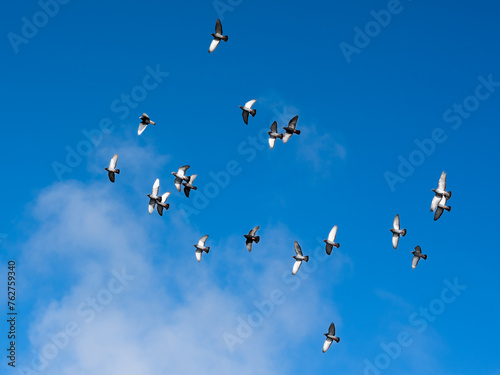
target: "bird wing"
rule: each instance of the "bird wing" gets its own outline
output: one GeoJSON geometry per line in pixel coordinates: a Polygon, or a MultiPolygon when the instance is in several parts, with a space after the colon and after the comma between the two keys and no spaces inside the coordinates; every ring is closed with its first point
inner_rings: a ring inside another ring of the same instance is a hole
{"type": "Polygon", "coordinates": [[[116,167],[118,158],[118,154],[116,154],[111,158],[108,169],[113,169],[113,171],[116,167]]]}
{"type": "Polygon", "coordinates": [[[397,249],[398,244],[400,235],[396,233],[393,233],[392,242],[394,249],[397,249]]]}
{"type": "Polygon", "coordinates": [[[217,33],[221,35],[223,34],[222,27],[220,19],[217,19],[215,27],[215,33],[217,33]]]}
{"type": "Polygon", "coordinates": [[[434,211],[437,207],[441,198],[437,195],[435,195],[432,200],[431,205],[431,211],[434,211]]]}
{"type": "Polygon", "coordinates": [[[334,336],[335,336],[335,326],[333,322],[332,322],[330,326],[329,325],[329,330],[328,334],[334,336]]]}
{"type": "Polygon", "coordinates": [[[277,123],[278,122],[274,121],[271,126],[270,128],[271,132],[275,133],[279,132],[277,130],[277,123]]]}
{"type": "Polygon", "coordinates": [[[252,241],[249,239],[247,239],[246,242],[246,246],[249,252],[251,252],[252,248],[252,241]]]}
{"type": "Polygon", "coordinates": [[[211,43],[209,49],[209,53],[212,53],[216,48],[220,42],[220,39],[216,38],[214,38],[211,43]]]}
{"type": "Polygon", "coordinates": [[[438,189],[445,191],[446,191],[446,173],[447,172],[443,171],[440,177],[438,185],[438,189]]]}
{"type": "Polygon", "coordinates": [[[185,185],[184,190],[184,192],[187,198],[188,197],[189,199],[189,194],[191,189],[189,189],[191,188],[185,185]]]}
{"type": "Polygon", "coordinates": [[[176,187],[179,192],[181,191],[181,187],[182,179],[178,177],[176,177],[174,181],[174,183],[176,187]]]}
{"type": "Polygon", "coordinates": [[[421,253],[421,247],[417,245],[415,248],[416,253],[421,253]]]}
{"type": "Polygon", "coordinates": [[[441,216],[444,210],[442,207],[438,206],[435,212],[434,219],[435,221],[438,220],[441,216]]]}
{"type": "Polygon", "coordinates": [[[332,251],[333,247],[334,246],[328,243],[326,243],[326,248],[325,248],[328,255],[330,255],[332,251]]]}
{"type": "Polygon", "coordinates": [[[154,199],[150,199],[149,206],[148,211],[149,209],[149,214],[153,214],[152,213],[154,210],[154,208],[156,204],[154,199]]]}
{"type": "Polygon", "coordinates": [[[273,149],[275,145],[276,139],[275,137],[270,136],[268,140],[270,148],[273,149]]]}
{"type": "Polygon", "coordinates": [[[397,230],[401,229],[400,228],[400,221],[399,214],[396,214],[396,215],[393,222],[393,228],[397,230]]]}
{"type": "Polygon", "coordinates": [[[328,350],[331,345],[333,340],[327,337],[324,343],[323,348],[323,353],[324,353],[328,350]]]}
{"type": "Polygon", "coordinates": [[[145,113],[143,113],[142,116],[143,118],[148,119],[149,119],[149,116],[145,113]]]}
{"type": "Polygon", "coordinates": [[[198,249],[197,248],[195,253],[197,259],[199,263],[201,260],[202,255],[202,251],[198,249]]]}
{"type": "Polygon", "coordinates": [[[141,135],[146,128],[147,126],[147,124],[141,122],[139,125],[138,131],[138,135],[141,135]]]}
{"type": "Polygon", "coordinates": [[[171,193],[169,192],[164,193],[161,197],[161,203],[165,203],[167,199],[171,193]]]}
{"type": "Polygon", "coordinates": [[[337,232],[338,227],[337,226],[336,224],[331,230],[328,236],[328,240],[332,242],[334,242],[337,232]]]}
{"type": "Polygon", "coordinates": [[[197,176],[197,174],[192,174],[194,175],[188,176],[190,177],[189,182],[190,185],[193,186],[193,183],[197,176]]]}
{"type": "Polygon", "coordinates": [[[256,99],[253,99],[249,101],[243,106],[249,109],[251,109],[253,105],[256,101],[256,99]]]}
{"type": "Polygon", "coordinates": [[[298,271],[302,263],[302,261],[298,260],[296,260],[293,267],[292,274],[295,275],[298,271]]]}
{"type": "Polygon", "coordinates": [[[283,136],[283,143],[287,143],[287,142],[290,138],[293,135],[290,133],[285,133],[283,136]]]}
{"type": "Polygon", "coordinates": [[[298,119],[298,115],[296,115],[296,116],[292,118],[289,122],[289,126],[291,129],[295,129],[296,127],[296,126],[298,119]]]}
{"type": "Polygon", "coordinates": [[[180,167],[178,170],[177,174],[180,176],[184,176],[186,171],[190,168],[190,165],[187,165],[180,167]]]}
{"type": "Polygon", "coordinates": [[[209,236],[210,235],[206,235],[201,238],[200,239],[198,243],[198,246],[201,247],[205,247],[205,243],[207,239],[209,236]]]}
{"type": "Polygon", "coordinates": [[[155,181],[155,182],[152,189],[152,195],[155,197],[159,196],[158,195],[160,183],[158,177],[155,181]]]}
{"type": "Polygon", "coordinates": [[[163,214],[163,209],[164,207],[160,205],[157,205],[157,210],[159,215],[162,216],[163,214]]]}
{"type": "Polygon", "coordinates": [[[412,260],[412,268],[415,269],[419,261],[420,257],[416,256],[414,256],[412,260]]]}
{"type": "Polygon", "coordinates": [[[294,241],[294,245],[295,251],[297,255],[303,255],[301,248],[297,241],[294,241]]]}
{"type": "Polygon", "coordinates": [[[242,112],[242,116],[245,123],[246,124],[248,125],[248,115],[249,117],[248,111],[247,113],[244,109],[242,112]]]}
{"type": "Polygon", "coordinates": [[[443,195],[438,205],[438,207],[444,208],[446,206],[447,200],[446,196],[444,195],[443,195]]]}
{"type": "Polygon", "coordinates": [[[250,229],[249,235],[251,236],[255,236],[256,233],[260,227],[261,226],[258,226],[254,227],[251,231],[250,229]]]}
{"type": "Polygon", "coordinates": [[[114,183],[115,181],[115,173],[111,171],[108,171],[108,176],[110,181],[114,183]]]}

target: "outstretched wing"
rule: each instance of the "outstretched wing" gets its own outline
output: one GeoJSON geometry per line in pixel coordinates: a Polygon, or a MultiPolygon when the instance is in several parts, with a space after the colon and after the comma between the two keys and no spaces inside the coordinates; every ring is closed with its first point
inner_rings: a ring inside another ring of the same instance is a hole
{"type": "Polygon", "coordinates": [[[138,135],[141,135],[146,128],[147,126],[147,124],[141,122],[139,125],[138,131],[138,135]]]}
{"type": "Polygon", "coordinates": [[[246,246],[248,251],[251,252],[252,248],[252,241],[249,239],[247,239],[246,242],[246,246]]]}
{"type": "Polygon", "coordinates": [[[438,206],[435,212],[434,219],[435,221],[438,220],[441,216],[444,210],[442,207],[438,206]]]}
{"type": "Polygon", "coordinates": [[[210,235],[206,235],[201,238],[200,239],[198,243],[198,246],[201,247],[205,247],[205,243],[207,239],[209,236],[210,235]]]}
{"type": "Polygon", "coordinates": [[[401,229],[400,228],[400,221],[399,214],[396,214],[396,215],[393,221],[393,228],[397,230],[401,229]]]}
{"type": "Polygon", "coordinates": [[[152,189],[152,196],[157,197],[159,192],[159,188],[160,182],[159,184],[159,180],[158,177],[155,181],[155,182],[152,189]]]}
{"type": "Polygon", "coordinates": [[[187,165],[180,167],[178,170],[177,174],[182,177],[183,176],[185,175],[186,170],[190,168],[190,165],[187,165]]]}
{"type": "Polygon", "coordinates": [[[332,339],[328,338],[326,338],[326,339],[323,346],[323,353],[324,353],[328,350],[331,345],[333,341],[332,339]]]}
{"type": "Polygon", "coordinates": [[[412,269],[415,269],[418,263],[420,258],[418,256],[414,256],[412,260],[412,269]]]}
{"type": "Polygon", "coordinates": [[[335,240],[336,234],[337,234],[337,230],[338,228],[336,224],[331,230],[328,236],[328,240],[332,242],[336,241],[335,240]]]}
{"type": "Polygon", "coordinates": [[[297,255],[301,255],[302,256],[303,254],[300,246],[297,241],[294,241],[294,245],[295,251],[297,255]]]}
{"type": "Polygon", "coordinates": [[[335,336],[335,326],[333,322],[332,322],[330,326],[329,325],[329,330],[328,334],[334,336],[335,336]]]}
{"type": "Polygon", "coordinates": [[[443,171],[440,177],[438,185],[438,189],[445,191],[446,189],[446,173],[447,172],[443,171]]]}
{"type": "Polygon", "coordinates": [[[165,203],[167,199],[171,193],[169,192],[164,193],[161,197],[161,203],[165,203]]]}
{"type": "Polygon", "coordinates": [[[249,233],[250,236],[255,236],[256,233],[260,227],[261,226],[257,226],[253,228],[249,233]]]}
{"type": "Polygon", "coordinates": [[[156,201],[154,199],[150,199],[148,210],[149,210],[149,215],[150,213],[151,215],[154,210],[155,204],[156,206],[156,201]]]}
{"type": "Polygon", "coordinates": [[[326,247],[325,248],[327,255],[331,255],[332,249],[333,249],[333,245],[332,245],[328,243],[326,243],[326,247]]]}
{"type": "Polygon", "coordinates": [[[243,110],[242,113],[242,115],[244,123],[248,125],[248,119],[249,113],[247,111],[243,110]]]}
{"type": "Polygon", "coordinates": [[[221,23],[220,19],[217,19],[215,27],[215,33],[217,33],[221,35],[223,34],[223,32],[221,23]]]}
{"type": "Polygon", "coordinates": [[[189,199],[189,194],[191,189],[189,188],[191,187],[185,186],[184,187],[184,192],[187,198],[188,197],[189,199]]]}
{"type": "Polygon", "coordinates": [[[253,99],[249,101],[243,106],[249,109],[251,109],[253,105],[256,101],[256,99],[253,99]]]}
{"type": "Polygon", "coordinates": [[[157,210],[159,215],[162,216],[163,214],[163,208],[165,208],[161,205],[157,205],[157,210]]]}
{"type": "Polygon", "coordinates": [[[276,133],[277,133],[277,123],[278,122],[274,121],[271,126],[270,128],[271,132],[276,133]]]}
{"type": "Polygon", "coordinates": [[[295,275],[298,271],[302,263],[302,261],[298,260],[296,260],[293,267],[292,274],[295,275]]]}
{"type": "Polygon", "coordinates": [[[211,43],[209,49],[209,53],[212,53],[216,48],[220,42],[220,39],[216,38],[214,38],[211,43]]]}
{"type": "Polygon", "coordinates": [[[439,196],[435,195],[432,200],[431,205],[431,212],[435,210],[437,207],[439,203],[441,198],[439,196]]]}
{"type": "Polygon", "coordinates": [[[296,116],[292,118],[289,122],[289,126],[291,129],[295,129],[296,127],[296,126],[298,119],[298,115],[296,115],[296,116]]]}
{"type": "Polygon", "coordinates": [[[285,133],[283,136],[283,143],[287,143],[287,142],[290,138],[293,135],[290,133],[285,133]]]}
{"type": "Polygon", "coordinates": [[[197,249],[196,248],[196,253],[195,251],[196,257],[199,263],[201,261],[202,253],[202,251],[197,249]]]}
{"type": "Polygon", "coordinates": [[[182,179],[177,177],[176,177],[174,181],[174,183],[178,191],[180,192],[181,190],[182,179]]]}
{"type": "Polygon", "coordinates": [[[400,235],[396,233],[393,233],[392,242],[394,249],[397,249],[398,244],[400,235]]]}
{"type": "Polygon", "coordinates": [[[111,158],[108,169],[113,169],[113,171],[116,167],[118,158],[118,154],[116,154],[111,158]]]}
{"type": "Polygon", "coordinates": [[[108,176],[110,181],[114,183],[115,181],[115,173],[110,171],[108,171],[108,176]]]}
{"type": "Polygon", "coordinates": [[[270,148],[273,149],[275,145],[276,139],[275,137],[270,136],[268,140],[270,148]]]}

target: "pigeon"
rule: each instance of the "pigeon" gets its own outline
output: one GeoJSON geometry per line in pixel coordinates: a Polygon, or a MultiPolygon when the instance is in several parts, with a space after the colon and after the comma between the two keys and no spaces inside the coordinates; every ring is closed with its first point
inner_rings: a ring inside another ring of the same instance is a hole
{"type": "Polygon", "coordinates": [[[276,138],[283,139],[283,134],[277,132],[277,123],[275,120],[272,124],[270,130],[272,131],[268,131],[269,137],[269,144],[271,149],[273,149],[275,144],[276,138]]]}
{"type": "Polygon", "coordinates": [[[205,247],[205,243],[209,235],[204,235],[198,242],[198,244],[193,245],[196,249],[196,257],[199,263],[201,261],[201,257],[204,250],[208,255],[210,248],[211,247],[205,247]]]}
{"type": "Polygon", "coordinates": [[[334,243],[337,232],[337,225],[335,225],[331,230],[328,236],[328,239],[323,240],[326,244],[326,252],[329,256],[331,254],[333,246],[334,246],[337,248],[339,248],[340,244],[335,242],[334,243]]]}
{"type": "Polygon", "coordinates": [[[169,209],[169,204],[165,202],[171,193],[169,192],[165,192],[161,197],[156,203],[157,203],[157,210],[159,215],[161,216],[163,215],[163,211],[164,209],[167,210],[169,209]]]}
{"type": "Polygon", "coordinates": [[[392,242],[394,249],[397,249],[398,244],[400,236],[400,235],[404,237],[406,234],[406,229],[400,229],[400,221],[399,214],[396,214],[396,215],[393,222],[393,229],[389,230],[393,233],[392,242]]]}
{"type": "Polygon", "coordinates": [[[420,246],[416,246],[415,249],[416,250],[411,252],[414,256],[412,260],[412,269],[415,269],[418,263],[420,258],[422,258],[425,260],[427,259],[427,255],[421,253],[421,248],[420,246]]]}
{"type": "Polygon", "coordinates": [[[300,246],[297,241],[294,241],[294,246],[296,254],[296,255],[292,257],[296,260],[293,267],[292,274],[295,275],[298,271],[302,263],[302,261],[304,261],[308,262],[309,258],[309,256],[303,256],[303,254],[300,246]]]}
{"type": "Polygon", "coordinates": [[[215,27],[215,34],[213,33],[211,34],[214,38],[210,45],[208,53],[209,52],[210,53],[214,51],[220,42],[220,40],[224,40],[226,43],[228,40],[228,36],[224,36],[221,34],[223,34],[221,22],[218,18],[215,27]]]}
{"type": "Polygon", "coordinates": [[[149,214],[153,214],[152,213],[154,210],[156,203],[162,199],[158,197],[159,189],[159,179],[156,179],[152,189],[152,193],[146,195],[150,198],[149,207],[149,214]]]}
{"type": "Polygon", "coordinates": [[[253,99],[249,101],[243,106],[240,106],[238,107],[242,109],[242,116],[245,123],[246,124],[248,125],[248,115],[251,114],[253,118],[256,114],[256,110],[251,108],[256,101],[256,99],[253,99]]]}
{"type": "Polygon", "coordinates": [[[186,182],[181,183],[184,185],[184,192],[187,198],[188,197],[189,197],[190,190],[197,190],[197,187],[193,186],[193,182],[197,176],[196,174],[195,174],[191,176],[187,176],[189,177],[189,180],[186,182]]]}
{"type": "Polygon", "coordinates": [[[438,220],[441,216],[444,211],[444,210],[451,211],[451,206],[446,206],[447,200],[446,195],[443,195],[439,202],[435,212],[434,219],[434,221],[438,220]]]}
{"type": "Polygon", "coordinates": [[[111,159],[108,167],[103,169],[109,172],[108,173],[109,180],[114,183],[115,181],[115,173],[118,174],[120,173],[120,169],[116,169],[116,166],[118,158],[118,154],[115,154],[111,159]]]}
{"type": "Polygon", "coordinates": [[[244,235],[244,236],[246,239],[246,246],[249,252],[251,252],[252,248],[252,242],[259,243],[260,239],[260,236],[255,236],[256,233],[260,227],[261,226],[256,226],[256,227],[249,231],[248,235],[244,235]]]}
{"type": "Polygon", "coordinates": [[[184,166],[180,167],[177,172],[171,172],[176,178],[175,177],[174,183],[176,187],[179,192],[181,191],[181,186],[183,181],[189,182],[189,176],[185,175],[186,170],[190,168],[189,164],[184,166]]]}
{"type": "Polygon", "coordinates": [[[146,128],[149,124],[155,125],[156,124],[155,122],[150,120],[149,116],[145,113],[142,113],[144,114],[140,117],[139,118],[141,119],[141,123],[139,125],[138,131],[138,135],[141,135],[146,128]]]}
{"type": "Polygon", "coordinates": [[[323,353],[324,353],[328,350],[334,340],[335,341],[338,343],[340,340],[340,338],[335,336],[335,326],[333,322],[330,325],[328,332],[328,333],[323,334],[326,336],[326,339],[323,346],[323,353]]]}
{"type": "Polygon", "coordinates": [[[298,119],[298,115],[297,115],[291,119],[288,125],[288,127],[283,127],[283,128],[286,132],[283,137],[283,143],[287,143],[287,142],[293,134],[295,134],[300,135],[301,131],[300,130],[296,130],[296,126],[298,119]]]}
{"type": "Polygon", "coordinates": [[[447,199],[450,199],[452,194],[451,191],[446,191],[446,177],[447,175],[445,171],[443,171],[440,177],[438,184],[438,188],[436,189],[431,189],[435,194],[431,204],[431,212],[433,212],[437,208],[440,201],[443,196],[446,196],[447,199]]]}

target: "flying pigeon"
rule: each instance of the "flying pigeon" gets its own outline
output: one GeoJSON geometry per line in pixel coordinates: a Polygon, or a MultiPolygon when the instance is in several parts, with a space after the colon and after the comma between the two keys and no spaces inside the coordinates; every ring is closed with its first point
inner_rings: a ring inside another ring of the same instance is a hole
{"type": "Polygon", "coordinates": [[[258,243],[260,240],[260,236],[255,236],[256,233],[260,227],[261,226],[256,226],[256,227],[249,231],[248,235],[244,235],[244,236],[246,239],[246,246],[249,252],[251,252],[252,248],[252,242],[258,243]]]}
{"type": "Polygon", "coordinates": [[[286,132],[283,137],[283,143],[286,143],[290,138],[293,134],[295,134],[300,135],[301,131],[300,130],[296,130],[296,126],[298,119],[298,115],[297,115],[291,119],[288,125],[288,127],[283,127],[283,128],[286,132]]]}
{"type": "Polygon", "coordinates": [[[444,210],[451,211],[451,206],[448,206],[446,205],[447,201],[446,195],[443,195],[439,202],[435,212],[434,219],[434,221],[438,220],[441,216],[444,211],[444,210]]]}
{"type": "Polygon", "coordinates": [[[245,123],[246,124],[248,125],[248,115],[251,114],[253,118],[256,114],[256,110],[251,108],[256,101],[256,99],[254,99],[249,101],[243,106],[240,106],[238,107],[242,109],[242,116],[245,123]]]}
{"type": "Polygon", "coordinates": [[[438,188],[436,189],[431,189],[435,194],[431,204],[431,212],[435,210],[436,210],[441,199],[444,195],[447,199],[450,199],[452,194],[451,191],[446,191],[446,177],[447,175],[445,171],[443,171],[440,177],[438,184],[438,188]]]}
{"type": "Polygon", "coordinates": [[[116,169],[116,166],[118,158],[118,154],[115,154],[111,159],[108,167],[103,169],[109,172],[108,173],[109,180],[114,183],[115,181],[115,173],[118,174],[120,173],[120,169],[116,169]]]}
{"type": "Polygon", "coordinates": [[[138,135],[141,135],[146,128],[149,124],[153,125],[157,124],[155,122],[150,120],[149,116],[145,113],[142,113],[144,114],[140,117],[139,118],[141,119],[141,123],[139,125],[138,131],[138,135]]]}
{"type": "Polygon", "coordinates": [[[328,239],[323,240],[326,244],[326,252],[329,256],[331,254],[333,246],[334,246],[337,248],[339,248],[340,244],[339,243],[335,243],[335,239],[337,232],[337,230],[338,228],[336,224],[331,230],[328,236],[328,239]]]}
{"type": "Polygon", "coordinates": [[[400,235],[404,237],[406,234],[406,229],[400,229],[400,221],[399,214],[396,214],[396,215],[393,222],[393,229],[389,230],[393,233],[392,242],[394,249],[397,249],[398,244],[400,236],[400,235]]]}
{"type": "Polygon", "coordinates": [[[193,182],[197,176],[198,175],[194,174],[195,175],[189,176],[189,180],[186,182],[181,183],[184,185],[184,190],[186,197],[189,197],[190,190],[197,190],[197,187],[193,186],[193,182]]]}
{"type": "Polygon", "coordinates": [[[198,242],[198,244],[193,245],[196,249],[196,257],[199,263],[201,261],[201,257],[204,250],[208,255],[210,248],[211,247],[205,247],[205,243],[209,235],[204,235],[198,242]]]}
{"type": "Polygon", "coordinates": [[[416,250],[411,252],[414,256],[412,260],[412,269],[415,269],[418,263],[420,258],[422,258],[425,260],[427,259],[427,255],[421,253],[421,249],[420,246],[416,246],[415,249],[416,250]]]}
{"type": "Polygon", "coordinates": [[[179,192],[181,191],[181,186],[183,181],[189,182],[189,176],[185,175],[186,170],[190,168],[189,164],[184,166],[180,167],[177,172],[171,172],[176,178],[175,177],[174,183],[176,187],[179,192]]]}
{"type": "Polygon", "coordinates": [[[224,36],[221,34],[223,34],[221,22],[218,18],[215,27],[215,34],[213,33],[211,34],[214,38],[210,45],[208,53],[209,52],[210,53],[214,51],[220,42],[220,40],[224,40],[226,43],[228,40],[228,36],[224,36]]]}
{"type": "Polygon", "coordinates": [[[335,341],[338,343],[340,340],[340,338],[335,336],[335,326],[333,322],[332,322],[329,328],[329,329],[328,333],[325,333],[326,339],[323,346],[323,353],[324,353],[328,350],[334,340],[335,341]]]}
{"type": "Polygon", "coordinates": [[[269,144],[271,149],[273,149],[275,144],[276,138],[283,139],[283,135],[282,133],[278,133],[277,128],[277,123],[278,122],[274,121],[271,126],[271,131],[268,131],[269,137],[269,144]]]}
{"type": "Polygon", "coordinates": [[[149,205],[149,214],[153,214],[152,213],[154,210],[156,203],[162,199],[158,197],[159,189],[159,179],[156,179],[152,189],[152,193],[146,195],[150,198],[149,205]]]}
{"type": "Polygon", "coordinates": [[[163,211],[164,209],[167,210],[169,209],[169,204],[165,202],[171,193],[169,192],[165,192],[161,197],[156,203],[157,203],[157,210],[159,215],[161,216],[163,215],[163,211]]]}
{"type": "Polygon", "coordinates": [[[292,257],[296,260],[293,267],[292,274],[295,275],[298,271],[302,263],[302,261],[304,261],[308,262],[309,258],[309,256],[303,256],[303,254],[300,246],[297,241],[294,241],[294,246],[296,254],[296,255],[292,257]]]}

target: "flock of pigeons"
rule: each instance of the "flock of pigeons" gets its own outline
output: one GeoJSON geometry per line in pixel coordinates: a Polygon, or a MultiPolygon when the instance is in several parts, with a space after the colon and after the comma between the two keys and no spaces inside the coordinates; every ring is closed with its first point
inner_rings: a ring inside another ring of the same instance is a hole
{"type": "MultiPolygon", "coordinates": [[[[437,189],[431,189],[435,194],[431,204],[431,211],[435,211],[434,220],[439,219],[445,210],[450,211],[452,207],[446,206],[447,200],[451,198],[451,191],[446,191],[446,174],[443,170],[439,181],[437,189]]],[[[278,133],[277,122],[273,121],[269,133],[269,147],[273,149],[277,138],[286,143],[293,134],[300,135],[301,131],[296,129],[298,116],[294,116],[289,122],[288,127],[283,127],[285,133],[278,133]]],[[[164,210],[168,210],[170,205],[166,202],[171,193],[169,191],[159,196],[160,182],[157,178],[153,185],[152,191],[149,195],[149,214],[153,213],[155,206],[159,215],[162,216],[164,210]]],[[[175,172],[171,172],[174,177],[174,184],[179,193],[184,186],[184,194],[189,198],[190,190],[197,190],[193,183],[197,175],[187,176],[186,172],[191,166],[184,165],[175,172]]],[[[390,230],[393,234],[392,240],[393,248],[397,249],[400,237],[406,235],[406,229],[401,229],[399,214],[394,217],[393,226],[390,230]]],[[[221,40],[228,41],[228,36],[223,36],[221,21],[217,19],[214,33],[211,34],[214,38],[209,47],[209,53],[213,52],[219,44],[221,40]]],[[[299,270],[303,261],[308,262],[310,256],[304,255],[298,242],[294,240],[295,260],[292,270],[294,276],[299,270]]],[[[327,239],[323,240],[326,244],[325,248],[327,255],[331,254],[333,247],[339,248],[340,244],[335,242],[338,228],[336,224],[329,233],[327,239]]],[[[194,245],[196,258],[200,263],[203,252],[209,253],[210,247],[205,245],[209,235],[205,235],[199,239],[198,243],[194,245]]],[[[333,341],[339,342],[340,338],[335,335],[335,326],[332,322],[327,333],[324,334],[326,338],[323,347],[323,353],[329,349],[333,341]]],[[[256,115],[256,109],[251,109],[257,99],[252,99],[243,106],[239,106],[242,111],[243,122],[248,125],[249,114],[253,117],[256,115]]],[[[116,174],[120,174],[120,169],[116,169],[119,154],[115,154],[111,159],[108,167],[104,168],[108,173],[109,180],[114,183],[116,174]]],[[[256,226],[244,235],[246,242],[246,248],[251,252],[253,243],[259,243],[260,239],[256,234],[260,227],[256,226]]],[[[142,134],[148,125],[157,125],[144,113],[139,117],[141,121],[138,130],[138,135],[142,134]]],[[[412,269],[416,268],[420,258],[427,259],[427,254],[422,254],[420,246],[416,246],[413,252],[412,269]]]]}

